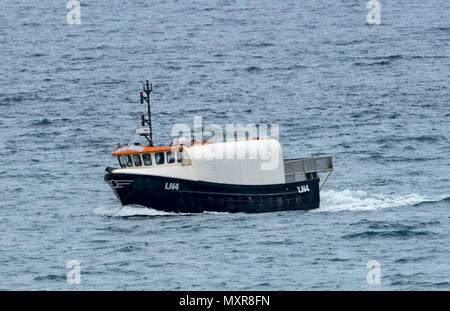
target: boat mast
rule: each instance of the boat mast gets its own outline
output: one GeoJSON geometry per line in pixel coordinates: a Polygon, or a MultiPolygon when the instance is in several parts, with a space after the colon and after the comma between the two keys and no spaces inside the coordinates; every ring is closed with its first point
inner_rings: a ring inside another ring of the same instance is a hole
{"type": "Polygon", "coordinates": [[[148,113],[148,119],[145,119],[144,115],[141,115],[142,121],[142,126],[145,126],[145,122],[149,127],[149,138],[146,134],[145,136],[148,141],[150,146],[153,146],[152,131],[151,115],[150,100],[150,94],[152,91],[152,85],[147,79],[146,81],[143,85],[143,91],[144,92],[140,92],[140,101],[142,105],[145,99],[146,103],[147,101],[148,113]],[[142,93],[145,92],[146,96],[142,93]]]}

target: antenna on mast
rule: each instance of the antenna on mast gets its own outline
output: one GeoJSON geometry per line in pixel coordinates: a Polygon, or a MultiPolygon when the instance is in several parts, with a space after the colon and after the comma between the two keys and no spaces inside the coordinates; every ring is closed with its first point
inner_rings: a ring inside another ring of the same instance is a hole
{"type": "Polygon", "coordinates": [[[148,141],[150,146],[153,146],[152,131],[151,115],[150,100],[150,94],[152,91],[152,85],[147,79],[143,85],[143,92],[140,92],[140,100],[141,104],[143,104],[145,99],[146,103],[147,101],[148,113],[148,119],[145,119],[145,115],[141,115],[142,122],[142,126],[146,126],[144,125],[147,124],[149,128],[149,132],[145,131],[146,132],[139,132],[140,135],[145,136],[148,141]],[[144,97],[144,93],[146,94],[144,97]]]}

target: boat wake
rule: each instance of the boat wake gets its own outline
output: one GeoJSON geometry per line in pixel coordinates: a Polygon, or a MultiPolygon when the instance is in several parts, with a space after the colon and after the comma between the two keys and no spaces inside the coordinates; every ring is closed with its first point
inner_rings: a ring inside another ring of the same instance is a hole
{"type": "Polygon", "coordinates": [[[369,194],[361,190],[356,191],[346,190],[341,191],[331,190],[326,190],[321,193],[321,207],[317,210],[318,212],[331,211],[357,211],[374,210],[411,205],[416,205],[421,203],[436,202],[447,199],[447,195],[439,198],[432,198],[421,195],[415,193],[406,195],[369,194]]]}
{"type": "MultiPolygon", "coordinates": [[[[431,198],[417,194],[399,195],[373,194],[369,194],[362,190],[352,191],[347,189],[342,191],[330,190],[326,190],[321,193],[321,205],[319,209],[311,211],[314,212],[344,211],[369,211],[397,207],[412,205],[420,205],[430,203],[445,201],[450,201],[450,196],[442,196],[438,198],[431,198]]],[[[200,215],[191,213],[183,213],[165,212],[137,205],[127,205],[129,206],[107,207],[99,207],[94,210],[94,214],[100,216],[129,218],[130,217],[147,217],[170,216],[179,216],[200,215]]],[[[216,214],[222,215],[229,213],[215,212],[205,212],[200,214],[216,214]]]]}
{"type": "Polygon", "coordinates": [[[98,216],[115,217],[123,218],[134,217],[149,217],[172,216],[182,216],[203,215],[207,214],[212,215],[219,215],[230,214],[227,212],[215,212],[209,211],[201,213],[184,213],[166,212],[157,210],[143,206],[137,205],[129,205],[125,206],[121,206],[112,208],[110,207],[99,207],[94,210],[94,214],[98,216]]]}
{"type": "Polygon", "coordinates": [[[160,211],[153,209],[136,205],[128,205],[126,206],[121,206],[112,208],[110,207],[99,207],[94,210],[94,214],[98,216],[117,217],[139,217],[166,216],[171,216],[184,215],[175,213],[160,211]]]}

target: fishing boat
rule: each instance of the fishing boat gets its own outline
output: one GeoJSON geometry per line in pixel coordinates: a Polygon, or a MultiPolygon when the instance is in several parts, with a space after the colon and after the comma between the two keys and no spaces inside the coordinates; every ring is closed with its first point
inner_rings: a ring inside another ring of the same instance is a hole
{"type": "Polygon", "coordinates": [[[167,146],[155,146],[153,142],[152,117],[150,106],[150,94],[153,87],[146,81],[140,96],[141,103],[147,102],[147,117],[141,114],[141,123],[143,127],[135,132],[144,137],[148,143],[144,144],[135,143],[117,147],[112,154],[117,160],[118,167],[107,167],[104,179],[112,188],[122,205],[137,205],[167,212],[186,213],[200,213],[205,211],[234,213],[238,212],[251,213],[271,212],[293,210],[307,210],[320,208],[320,192],[333,170],[332,156],[323,156],[304,158],[284,159],[280,143],[270,136],[237,138],[216,142],[182,138],[172,140],[167,146]],[[319,173],[328,173],[324,181],[320,186],[319,173]],[[261,150],[270,150],[270,159],[262,155],[261,150]],[[227,155],[222,157],[216,155],[227,155]]]}

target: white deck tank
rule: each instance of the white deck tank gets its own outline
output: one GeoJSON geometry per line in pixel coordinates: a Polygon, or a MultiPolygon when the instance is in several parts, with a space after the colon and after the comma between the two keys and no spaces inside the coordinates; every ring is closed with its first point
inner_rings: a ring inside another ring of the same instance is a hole
{"type": "Polygon", "coordinates": [[[191,160],[193,172],[197,180],[219,183],[249,185],[257,185],[278,184],[285,183],[285,178],[282,149],[278,141],[271,138],[266,139],[233,141],[224,143],[218,143],[199,145],[195,145],[190,148],[186,148],[183,153],[187,153],[191,160]]]}

